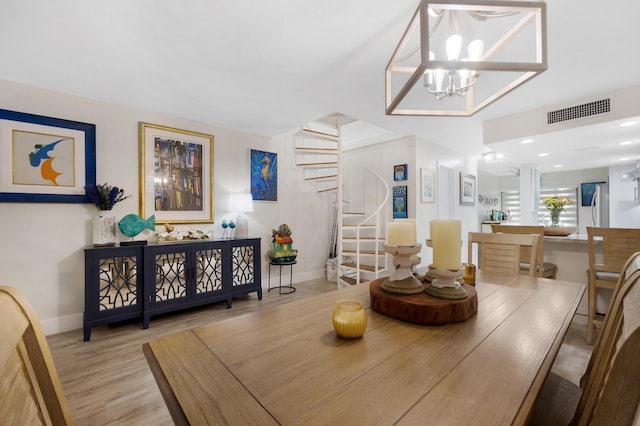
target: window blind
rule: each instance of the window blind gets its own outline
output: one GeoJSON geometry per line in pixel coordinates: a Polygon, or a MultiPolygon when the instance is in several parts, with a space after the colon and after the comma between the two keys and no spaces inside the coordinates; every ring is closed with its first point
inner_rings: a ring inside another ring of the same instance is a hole
{"type": "MultiPolygon", "coordinates": [[[[571,198],[575,203],[565,207],[565,211],[560,216],[560,226],[578,226],[578,208],[576,203],[577,199],[577,187],[569,186],[565,187],[541,188],[538,201],[538,217],[537,223],[549,226],[551,221],[548,209],[542,204],[542,200],[550,196],[555,196],[561,198],[571,198]]],[[[520,205],[520,194],[518,190],[506,191],[501,192],[501,198],[502,210],[511,213],[511,222],[514,224],[522,224],[522,219],[520,205]]]]}

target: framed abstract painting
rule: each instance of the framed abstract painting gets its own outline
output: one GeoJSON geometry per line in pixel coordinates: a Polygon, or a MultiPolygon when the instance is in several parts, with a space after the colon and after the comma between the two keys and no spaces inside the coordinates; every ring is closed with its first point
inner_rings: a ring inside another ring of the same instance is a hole
{"type": "Polygon", "coordinates": [[[140,194],[139,215],[145,219],[155,214],[156,223],[170,223],[174,224],[193,223],[214,223],[213,191],[214,137],[211,135],[158,125],[139,122],[139,176],[140,194]]]}
{"type": "Polygon", "coordinates": [[[43,202],[66,203],[90,203],[86,195],[85,186],[96,184],[96,163],[95,148],[96,126],[92,124],[0,109],[0,202],[43,202]]]}

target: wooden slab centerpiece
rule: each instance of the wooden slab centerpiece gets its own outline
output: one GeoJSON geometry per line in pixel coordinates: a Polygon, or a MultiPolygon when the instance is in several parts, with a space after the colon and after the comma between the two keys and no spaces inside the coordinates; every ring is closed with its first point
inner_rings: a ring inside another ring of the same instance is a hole
{"type": "Polygon", "coordinates": [[[372,281],[370,285],[371,308],[375,311],[411,323],[437,325],[465,321],[477,311],[478,302],[476,288],[466,284],[459,284],[455,279],[462,277],[461,250],[461,222],[456,220],[437,220],[431,222],[431,239],[427,241],[427,245],[433,248],[434,265],[430,265],[430,272],[436,279],[424,286],[412,275],[410,258],[411,254],[419,252],[420,244],[402,244],[392,245],[392,236],[397,230],[390,226],[388,242],[384,247],[385,251],[393,255],[396,269],[391,276],[372,281]]]}
{"type": "Polygon", "coordinates": [[[424,292],[412,295],[394,294],[384,291],[381,286],[387,278],[374,279],[370,284],[370,294],[371,308],[378,313],[411,323],[423,325],[439,325],[464,321],[476,313],[478,305],[477,293],[474,287],[467,284],[462,284],[468,295],[465,299],[445,299],[428,295],[424,292]]]}

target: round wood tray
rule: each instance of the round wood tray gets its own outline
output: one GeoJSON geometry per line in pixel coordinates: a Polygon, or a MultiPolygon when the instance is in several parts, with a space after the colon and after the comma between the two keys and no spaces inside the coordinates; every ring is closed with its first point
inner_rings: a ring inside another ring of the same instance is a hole
{"type": "Polygon", "coordinates": [[[544,235],[551,236],[567,236],[572,234],[576,232],[578,228],[576,227],[545,227],[544,230],[544,235]]]}
{"type": "Polygon", "coordinates": [[[439,325],[464,321],[476,313],[478,305],[477,293],[474,287],[466,284],[463,285],[469,295],[466,299],[450,300],[433,297],[425,293],[414,295],[401,295],[389,293],[381,289],[381,284],[388,278],[381,278],[370,282],[370,290],[371,308],[376,312],[414,324],[429,325],[439,325]]]}

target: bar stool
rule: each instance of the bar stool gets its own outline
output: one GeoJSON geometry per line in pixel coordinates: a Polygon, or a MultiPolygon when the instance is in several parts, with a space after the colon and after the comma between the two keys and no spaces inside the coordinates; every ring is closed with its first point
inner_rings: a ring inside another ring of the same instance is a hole
{"type": "Polygon", "coordinates": [[[281,262],[270,259],[269,264],[268,293],[272,289],[278,288],[279,294],[289,294],[295,292],[296,288],[292,286],[292,274],[293,266],[298,262],[295,260],[288,262],[281,262]],[[277,286],[271,287],[270,283],[271,279],[271,266],[279,266],[279,285],[277,286]],[[289,285],[282,286],[282,266],[290,266],[290,276],[289,285]],[[283,293],[283,288],[285,290],[283,293]]]}

